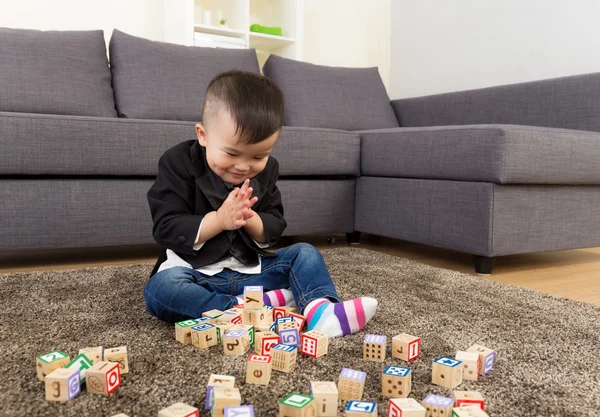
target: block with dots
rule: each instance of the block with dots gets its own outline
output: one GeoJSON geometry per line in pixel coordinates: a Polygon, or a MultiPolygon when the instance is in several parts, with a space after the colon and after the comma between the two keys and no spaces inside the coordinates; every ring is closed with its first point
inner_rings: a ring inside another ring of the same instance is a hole
{"type": "Polygon", "coordinates": [[[462,361],[463,371],[463,380],[477,381],[479,377],[479,353],[475,352],[458,351],[456,354],[455,359],[462,361]]]}
{"type": "Polygon", "coordinates": [[[479,354],[479,362],[478,366],[479,370],[479,374],[482,376],[489,374],[493,370],[495,362],[496,355],[495,351],[484,346],[475,344],[467,349],[467,352],[475,352],[479,354]]]}
{"type": "Polygon", "coordinates": [[[382,374],[382,394],[383,396],[399,398],[406,398],[409,394],[412,388],[412,376],[411,369],[409,368],[393,366],[387,366],[382,374]]]}
{"type": "Polygon", "coordinates": [[[455,388],[463,382],[463,369],[461,361],[449,357],[443,356],[434,360],[432,366],[432,383],[438,385],[451,389],[455,388]]]}
{"type": "Polygon", "coordinates": [[[367,334],[364,339],[363,346],[363,359],[368,360],[382,362],[385,360],[387,347],[387,336],[381,335],[367,334]]]}
{"type": "Polygon", "coordinates": [[[301,334],[300,348],[300,352],[304,355],[314,357],[312,358],[317,358],[327,354],[328,350],[329,340],[329,336],[321,332],[314,330],[310,330],[312,331],[305,332],[301,334]]]}
{"type": "Polygon", "coordinates": [[[433,394],[428,394],[422,401],[421,403],[426,410],[426,417],[451,417],[451,413],[454,406],[454,399],[433,394]]]}
{"type": "Polygon", "coordinates": [[[338,385],[339,399],[348,401],[351,400],[360,400],[362,399],[366,378],[366,372],[361,371],[348,368],[343,368],[339,376],[338,385]]]}

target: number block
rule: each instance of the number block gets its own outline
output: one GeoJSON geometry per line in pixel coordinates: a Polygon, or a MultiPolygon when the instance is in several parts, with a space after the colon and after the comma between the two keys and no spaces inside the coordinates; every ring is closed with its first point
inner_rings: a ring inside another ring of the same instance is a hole
{"type": "Polygon", "coordinates": [[[432,371],[432,383],[451,389],[452,389],[459,385],[463,382],[463,371],[462,362],[458,360],[443,356],[433,360],[432,371]]]}
{"type": "Polygon", "coordinates": [[[405,398],[409,395],[412,387],[412,376],[410,368],[392,366],[388,366],[383,372],[382,377],[382,395],[390,397],[405,398]]]}
{"type": "Polygon", "coordinates": [[[263,286],[244,286],[244,309],[262,309],[263,305],[263,286]]]}
{"type": "Polygon", "coordinates": [[[191,327],[195,326],[199,324],[195,319],[188,320],[182,321],[175,323],[175,337],[178,342],[185,344],[191,344],[191,327]]]}
{"type": "Polygon", "coordinates": [[[474,405],[470,406],[458,407],[452,410],[452,417],[489,417],[487,413],[479,408],[478,406],[474,405]]]}
{"type": "Polygon", "coordinates": [[[394,398],[389,400],[387,413],[386,417],[426,417],[426,410],[419,402],[412,398],[394,398]]]}
{"type": "Polygon", "coordinates": [[[349,417],[369,417],[373,416],[377,417],[377,403],[373,402],[353,401],[349,401],[347,405],[345,415],[349,417]]]}
{"type": "Polygon", "coordinates": [[[299,330],[302,331],[306,322],[306,318],[303,316],[299,314],[295,313],[289,313],[288,317],[292,317],[293,318],[295,323],[296,323],[299,330]]]}
{"type": "Polygon", "coordinates": [[[86,377],[86,382],[87,392],[96,394],[109,395],[120,386],[121,382],[120,373],[120,364],[112,362],[100,361],[87,370],[86,377]]]}
{"type": "Polygon", "coordinates": [[[211,324],[216,324],[218,318],[223,315],[223,311],[217,309],[213,309],[205,312],[202,314],[202,318],[208,318],[211,320],[207,321],[211,324]]]}
{"type": "Polygon", "coordinates": [[[81,390],[81,386],[79,370],[77,369],[57,368],[45,376],[45,385],[46,401],[69,401],[78,395],[81,390]]]}
{"type": "Polygon", "coordinates": [[[263,308],[258,309],[244,309],[242,315],[242,323],[245,324],[255,325],[259,325],[263,326],[268,325],[272,322],[271,315],[268,310],[263,308]]]}
{"type": "Polygon", "coordinates": [[[481,376],[486,375],[492,371],[494,366],[496,353],[495,351],[484,346],[475,344],[468,348],[466,352],[477,352],[479,355],[479,361],[478,365],[479,369],[479,373],[481,376]]]}
{"type": "Polygon", "coordinates": [[[416,359],[420,356],[421,350],[421,338],[413,336],[403,333],[396,336],[392,340],[392,357],[400,359],[408,362],[412,361],[416,359]]]}
{"type": "Polygon", "coordinates": [[[240,406],[238,407],[234,406],[224,407],[224,417],[254,417],[254,410],[252,405],[245,406],[240,406]]]}
{"type": "Polygon", "coordinates": [[[114,348],[104,350],[104,361],[110,362],[114,362],[119,363],[120,367],[120,374],[122,375],[128,373],[129,369],[128,364],[128,357],[126,345],[114,348]]]}
{"type": "Polygon", "coordinates": [[[272,369],[283,372],[290,372],[294,370],[296,365],[297,359],[297,347],[283,344],[279,344],[271,347],[271,355],[273,359],[272,369]]]}
{"type": "MultiPolygon", "coordinates": [[[[279,330],[280,342],[282,344],[293,346],[298,346],[300,343],[300,336],[298,328],[284,329],[279,330]]],[[[291,323],[286,323],[287,325],[291,323]]]]}
{"type": "Polygon", "coordinates": [[[211,397],[212,389],[216,386],[231,388],[234,388],[235,382],[235,377],[225,375],[211,374],[208,381],[207,388],[205,405],[205,409],[209,410],[211,407],[211,397]]]}
{"type": "Polygon", "coordinates": [[[279,408],[279,413],[280,417],[311,417],[316,415],[315,401],[312,397],[297,393],[292,393],[280,401],[279,408]]]}
{"type": "Polygon", "coordinates": [[[191,338],[193,346],[202,349],[206,349],[213,346],[218,345],[217,327],[212,324],[203,323],[199,325],[191,327],[191,338]]]}
{"type": "Polygon", "coordinates": [[[47,375],[56,369],[65,367],[70,361],[70,356],[60,350],[56,350],[49,353],[41,355],[36,357],[36,370],[39,381],[44,381],[46,375],[47,375]]]}
{"type": "Polygon", "coordinates": [[[225,333],[222,339],[223,340],[224,354],[227,355],[232,355],[239,356],[245,354],[250,348],[250,337],[248,331],[243,329],[235,329],[233,328],[226,333],[225,333]]]}
{"type": "Polygon", "coordinates": [[[102,346],[98,346],[96,347],[89,347],[82,349],[80,349],[78,353],[81,354],[85,354],[88,359],[91,360],[92,364],[96,364],[98,362],[103,360],[103,348],[102,346]]]}
{"type": "Polygon", "coordinates": [[[272,347],[280,343],[280,336],[273,332],[257,332],[256,335],[256,341],[254,346],[255,352],[261,355],[271,355],[271,351],[272,347]]]}
{"type": "Polygon", "coordinates": [[[316,416],[323,417],[337,417],[338,401],[338,390],[335,382],[317,381],[310,381],[310,396],[314,398],[316,410],[316,416]]]}
{"type": "Polygon", "coordinates": [[[297,328],[297,325],[292,317],[281,317],[276,319],[275,320],[275,331],[278,332],[283,329],[296,328],[297,328]]]}
{"type": "Polygon", "coordinates": [[[93,365],[92,361],[88,358],[85,354],[81,353],[74,358],[65,368],[70,369],[74,369],[79,370],[80,378],[81,383],[85,382],[86,372],[87,374],[87,369],[91,368],[93,365]]]}
{"type": "Polygon", "coordinates": [[[485,410],[485,406],[484,401],[485,401],[481,393],[476,391],[454,391],[453,394],[455,401],[455,407],[462,407],[466,405],[477,405],[481,410],[485,410]]]}
{"type": "Polygon", "coordinates": [[[294,313],[298,311],[296,307],[290,307],[284,306],[282,307],[274,307],[273,310],[273,319],[275,320],[279,318],[287,317],[290,313],[294,313]]]}
{"type": "Polygon", "coordinates": [[[348,401],[349,400],[361,400],[363,395],[364,388],[366,377],[366,372],[351,369],[347,368],[343,368],[340,374],[338,383],[339,399],[348,401]]]}
{"type": "Polygon", "coordinates": [[[158,417],[199,417],[199,410],[194,407],[181,402],[179,402],[170,406],[159,411],[158,417]]]}
{"type": "Polygon", "coordinates": [[[454,399],[446,397],[436,395],[432,394],[428,394],[426,398],[422,400],[422,404],[426,411],[426,417],[431,417],[435,416],[446,417],[451,415],[452,409],[454,406],[454,399]]]}
{"type": "Polygon", "coordinates": [[[303,355],[314,357],[312,358],[317,358],[324,355],[328,353],[328,344],[329,338],[326,334],[313,330],[306,332],[301,334],[300,351],[303,355]]]}
{"type": "Polygon", "coordinates": [[[237,388],[213,387],[211,394],[211,417],[224,417],[224,408],[230,406],[241,406],[241,397],[239,389],[237,388]]]}
{"type": "Polygon", "coordinates": [[[251,354],[248,359],[246,369],[246,383],[262,385],[268,385],[270,380],[272,367],[272,357],[267,355],[261,355],[251,354]]]}
{"type": "Polygon", "coordinates": [[[387,347],[387,337],[382,335],[367,334],[364,339],[363,346],[363,359],[375,361],[379,362],[383,362],[385,359],[387,347]]]}
{"type": "Polygon", "coordinates": [[[477,381],[479,376],[479,353],[475,352],[458,351],[456,354],[455,359],[460,360],[463,366],[463,380],[477,381]]]}

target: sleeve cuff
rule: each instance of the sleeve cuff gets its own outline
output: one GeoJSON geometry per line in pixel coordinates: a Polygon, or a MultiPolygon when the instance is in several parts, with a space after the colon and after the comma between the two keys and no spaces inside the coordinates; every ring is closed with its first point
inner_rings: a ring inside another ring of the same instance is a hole
{"type": "MultiPolygon", "coordinates": [[[[204,218],[203,218],[198,229],[198,231],[195,239],[194,242],[198,241],[198,239],[199,239],[203,221],[204,221],[204,218]]],[[[200,250],[205,243],[206,242],[202,242],[202,243],[195,245],[193,245],[193,250],[196,251],[200,250]]]]}
{"type": "Polygon", "coordinates": [[[260,243],[253,239],[252,239],[258,247],[262,249],[270,247],[268,243],[260,243]]]}

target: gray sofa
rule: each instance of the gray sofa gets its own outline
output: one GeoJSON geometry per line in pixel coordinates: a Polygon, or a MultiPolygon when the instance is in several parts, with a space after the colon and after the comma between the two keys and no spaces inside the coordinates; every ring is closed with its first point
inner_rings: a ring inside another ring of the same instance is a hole
{"type": "MultiPolygon", "coordinates": [[[[595,74],[390,102],[376,68],[331,68],[271,56],[262,70],[283,89],[286,99],[286,124],[272,155],[280,161],[280,186],[288,225],[285,235],[347,233],[350,241],[358,241],[361,232],[403,239],[474,254],[476,271],[490,274],[494,257],[509,254],[596,246],[600,245],[600,78],[595,74]]],[[[88,247],[153,243],[151,218],[145,194],[155,178],[159,156],[169,147],[194,137],[194,123],[199,119],[205,87],[216,73],[233,68],[259,72],[255,51],[184,47],[150,41],[114,31],[109,46],[110,68],[102,32],[44,32],[0,28],[0,203],[1,252],[28,249],[88,247]]]]}

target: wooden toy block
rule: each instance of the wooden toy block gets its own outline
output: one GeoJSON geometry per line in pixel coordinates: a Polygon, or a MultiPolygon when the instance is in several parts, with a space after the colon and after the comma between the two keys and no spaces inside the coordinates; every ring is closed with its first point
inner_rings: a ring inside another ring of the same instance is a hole
{"type": "Polygon", "coordinates": [[[199,417],[199,410],[194,407],[181,402],[179,402],[170,406],[159,411],[158,417],[199,417]]]}
{"type": "Polygon", "coordinates": [[[242,323],[242,310],[238,309],[229,309],[231,310],[226,310],[221,316],[216,319],[217,324],[227,323],[238,324],[242,323]]]}
{"type": "Polygon", "coordinates": [[[128,358],[126,345],[114,348],[104,350],[104,361],[111,362],[115,362],[119,363],[120,367],[120,374],[122,375],[128,373],[129,368],[128,367],[128,358]]]}
{"type": "Polygon", "coordinates": [[[412,376],[410,368],[392,366],[388,366],[383,372],[382,377],[382,395],[389,397],[406,398],[410,393],[412,386],[412,376]]]}
{"type": "Polygon", "coordinates": [[[230,323],[224,323],[220,324],[212,324],[215,326],[217,334],[217,344],[222,344],[222,336],[234,326],[234,324],[230,323]]]}
{"type": "Polygon", "coordinates": [[[279,408],[279,417],[311,417],[316,415],[316,411],[315,402],[313,398],[309,396],[297,393],[292,393],[280,401],[279,408]]]}
{"type": "Polygon", "coordinates": [[[49,353],[37,356],[36,359],[36,370],[39,381],[44,381],[46,375],[47,375],[56,369],[65,367],[70,361],[70,356],[60,350],[56,350],[49,353]]]}
{"type": "Polygon", "coordinates": [[[96,347],[89,347],[82,349],[80,349],[78,353],[81,354],[85,354],[88,359],[93,363],[91,364],[95,364],[98,362],[103,360],[103,348],[102,346],[98,346],[96,347]]]}
{"type": "Polygon", "coordinates": [[[255,343],[255,333],[254,326],[241,323],[234,325],[231,329],[231,330],[238,329],[245,330],[248,332],[250,343],[250,347],[253,348],[255,343]]]}
{"type": "Polygon", "coordinates": [[[225,375],[211,374],[207,385],[207,389],[205,403],[205,409],[209,410],[210,408],[211,395],[213,387],[218,386],[230,388],[234,388],[235,382],[235,377],[225,375]]]}
{"type": "Polygon", "coordinates": [[[481,393],[476,391],[454,391],[453,394],[455,401],[455,407],[462,407],[466,405],[475,405],[479,406],[481,410],[485,410],[485,406],[484,401],[485,401],[481,393]]]}
{"type": "Polygon", "coordinates": [[[400,359],[408,362],[412,361],[416,359],[420,356],[421,350],[421,338],[413,336],[403,333],[396,336],[392,340],[392,357],[400,359]]]}
{"type": "Polygon", "coordinates": [[[92,367],[93,365],[92,361],[83,353],[78,355],[68,364],[67,364],[65,368],[70,369],[75,369],[79,371],[80,377],[80,381],[81,383],[85,382],[85,377],[88,369],[92,367]]]}
{"type": "Polygon", "coordinates": [[[458,351],[454,359],[461,360],[463,367],[463,380],[477,381],[479,376],[479,352],[474,352],[458,351]]]}
{"type": "Polygon", "coordinates": [[[363,359],[375,361],[379,362],[383,362],[385,359],[387,347],[387,337],[382,335],[367,334],[364,339],[363,346],[363,359]]]}
{"type": "Polygon", "coordinates": [[[478,366],[480,375],[486,375],[492,371],[494,366],[496,353],[495,351],[484,346],[475,344],[467,349],[467,352],[477,352],[479,355],[479,362],[478,366]]]}
{"type": "Polygon", "coordinates": [[[247,405],[245,406],[230,406],[224,408],[224,417],[254,417],[254,410],[252,405],[247,405]]]}
{"type": "Polygon", "coordinates": [[[425,399],[423,399],[421,403],[426,410],[426,417],[451,417],[452,408],[454,407],[454,399],[446,397],[436,395],[432,394],[428,394],[425,399]]]}
{"type": "MultiPolygon", "coordinates": [[[[295,328],[286,328],[280,329],[278,333],[280,337],[280,343],[292,346],[298,346],[300,343],[300,335],[299,330],[296,326],[295,328]]],[[[290,325],[293,323],[287,323],[284,325],[290,325]]]]}
{"type": "Polygon", "coordinates": [[[244,309],[242,316],[242,323],[245,324],[267,326],[265,325],[270,325],[272,321],[270,317],[271,317],[269,313],[266,309],[260,308],[262,309],[244,309]]]}
{"type": "Polygon", "coordinates": [[[297,308],[295,307],[290,307],[285,306],[281,307],[274,307],[273,310],[273,319],[275,320],[278,318],[282,318],[287,316],[291,313],[293,313],[297,312],[297,308]]]}
{"type": "Polygon", "coordinates": [[[274,307],[272,306],[263,305],[265,310],[266,311],[268,315],[268,319],[272,322],[274,321],[273,315],[273,311],[274,307]]]}
{"type": "Polygon", "coordinates": [[[223,311],[215,309],[204,312],[202,315],[203,318],[210,318],[209,322],[212,324],[216,324],[217,320],[223,313],[223,311]]]}
{"type": "Polygon", "coordinates": [[[267,323],[269,324],[261,325],[256,325],[254,326],[255,330],[256,333],[263,332],[271,332],[271,325],[274,323],[267,323]]]}
{"type": "Polygon", "coordinates": [[[373,402],[353,401],[349,401],[345,411],[345,415],[349,417],[377,417],[377,403],[373,402]]]}
{"type": "Polygon", "coordinates": [[[275,325],[275,331],[278,332],[283,329],[297,328],[297,325],[292,317],[280,317],[282,318],[277,318],[274,323],[275,325]]]}
{"type": "Polygon", "coordinates": [[[452,410],[452,417],[489,417],[487,413],[479,408],[476,404],[471,406],[457,407],[452,410]]]}
{"type": "Polygon", "coordinates": [[[316,410],[316,416],[323,417],[337,417],[338,401],[338,390],[335,382],[317,381],[310,381],[310,396],[314,398],[316,410]]]}
{"type": "Polygon", "coordinates": [[[239,389],[237,388],[213,387],[211,394],[211,417],[224,417],[224,408],[230,406],[241,406],[241,397],[239,389]]]}
{"type": "Polygon", "coordinates": [[[81,385],[79,372],[77,369],[57,368],[45,376],[45,385],[46,401],[69,401],[79,394],[81,390],[81,385]]]}
{"type": "Polygon", "coordinates": [[[273,332],[260,332],[256,334],[255,347],[254,345],[255,352],[261,355],[270,355],[272,347],[280,343],[280,336],[273,332]]]}
{"type": "Polygon", "coordinates": [[[87,370],[86,377],[86,382],[87,392],[98,394],[109,395],[121,385],[120,370],[120,364],[106,361],[100,361],[87,370]]]}
{"type": "Polygon", "coordinates": [[[433,360],[432,371],[432,383],[451,389],[452,389],[459,385],[463,382],[463,371],[462,362],[458,360],[443,356],[433,360]]]}
{"type": "Polygon", "coordinates": [[[412,398],[393,398],[389,400],[387,413],[386,417],[426,417],[426,410],[419,402],[412,398]]]}
{"type": "Polygon", "coordinates": [[[177,341],[184,344],[191,344],[191,327],[198,325],[198,323],[195,319],[186,320],[175,323],[175,336],[177,341]]]}
{"type": "Polygon", "coordinates": [[[191,328],[191,337],[193,346],[202,349],[206,349],[210,347],[214,346],[218,344],[217,328],[215,325],[203,323],[203,324],[198,325],[191,328]]]}
{"type": "Polygon", "coordinates": [[[295,313],[290,313],[288,317],[292,317],[293,318],[295,323],[296,323],[299,330],[302,331],[306,322],[306,318],[302,315],[295,313]]]}
{"type": "Polygon", "coordinates": [[[263,305],[263,286],[244,286],[244,309],[262,309],[263,305]]]}
{"type": "Polygon", "coordinates": [[[349,400],[361,400],[363,395],[364,388],[366,377],[366,372],[351,369],[347,368],[343,368],[340,374],[338,383],[339,399],[348,401],[349,400]]]}
{"type": "Polygon", "coordinates": [[[313,330],[306,332],[301,334],[300,351],[303,355],[314,357],[312,358],[317,358],[324,355],[328,353],[328,344],[329,338],[326,334],[313,330]]]}
{"type": "Polygon", "coordinates": [[[129,417],[129,416],[123,413],[119,413],[121,414],[114,415],[111,417],[129,417]]]}
{"type": "Polygon", "coordinates": [[[285,372],[290,372],[294,370],[296,365],[297,357],[297,347],[282,344],[278,344],[271,348],[271,355],[273,359],[272,364],[272,369],[275,370],[285,372]]]}
{"type": "Polygon", "coordinates": [[[272,367],[272,357],[267,355],[262,355],[250,354],[248,360],[246,370],[246,383],[262,385],[268,385],[270,380],[272,367]]]}
{"type": "Polygon", "coordinates": [[[233,329],[233,328],[224,334],[222,338],[224,350],[224,355],[235,355],[237,356],[245,354],[250,348],[250,337],[248,331],[243,329],[233,329]]]}

